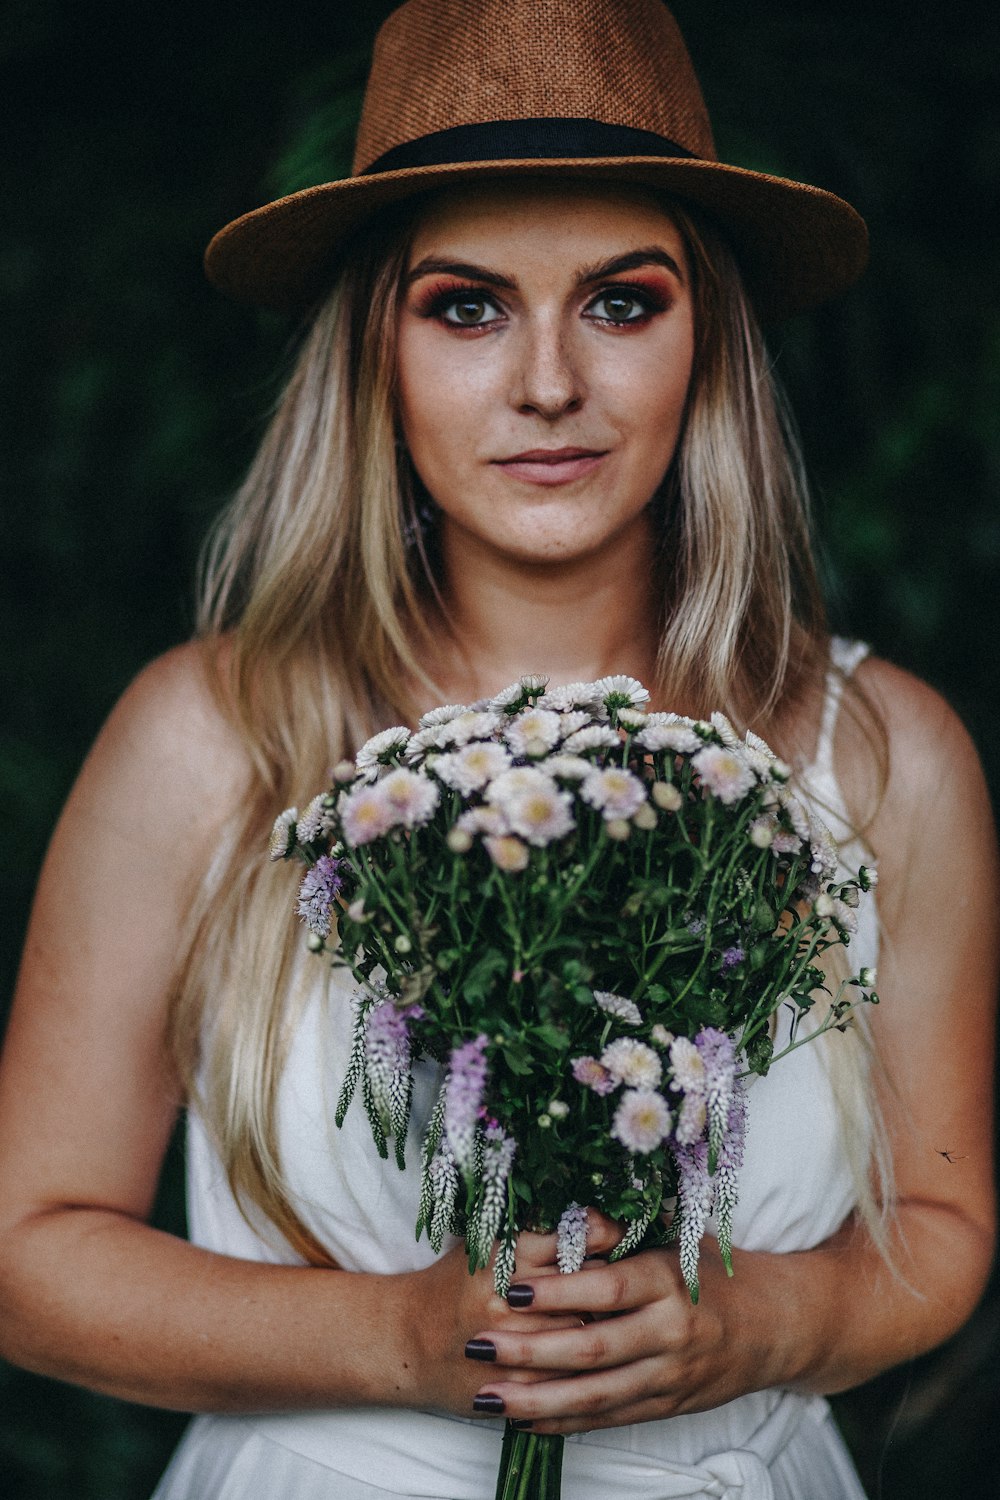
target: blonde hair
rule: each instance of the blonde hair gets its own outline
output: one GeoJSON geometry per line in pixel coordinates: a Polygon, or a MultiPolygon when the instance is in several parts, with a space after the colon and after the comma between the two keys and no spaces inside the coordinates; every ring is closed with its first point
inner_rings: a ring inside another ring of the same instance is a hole
{"type": "MultiPolygon", "coordinates": [[[[314,321],[246,481],[219,522],[206,549],[199,624],[220,706],[241,731],[253,766],[253,785],[233,823],[215,880],[207,882],[191,915],[188,955],[172,1011],[172,1044],[183,1079],[212,1132],[238,1203],[263,1215],[305,1259],[322,1265],[331,1259],[295,1212],[282,1171],[276,1128],[278,1087],[302,994],[294,973],[302,937],[291,917],[294,872],[264,859],[266,836],[277,810],[304,802],[324,783],[330,766],[381,726],[413,719],[412,682],[433,688],[419,662],[430,606],[439,598],[432,545],[425,544],[417,488],[396,432],[395,328],[413,211],[377,249],[361,243],[314,321]]],[[[684,429],[674,462],[654,503],[661,520],[662,627],[657,686],[663,697],[703,713],[721,705],[738,721],[766,729],[822,680],[828,656],[823,606],[812,558],[802,471],[733,256],[713,230],[673,203],[665,206],[685,238],[692,267],[698,340],[684,429]]],[[[868,1165],[872,1152],[856,1131],[852,1146],[862,1214],[877,1233],[878,1213],[868,1165]]],[[[863,1093],[864,1049],[838,1047],[850,1078],[851,1111],[863,1093]]]]}

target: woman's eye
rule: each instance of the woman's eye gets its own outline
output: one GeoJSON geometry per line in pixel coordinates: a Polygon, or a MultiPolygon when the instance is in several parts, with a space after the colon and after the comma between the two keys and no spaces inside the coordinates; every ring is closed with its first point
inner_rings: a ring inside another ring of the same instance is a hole
{"type": "Polygon", "coordinates": [[[651,310],[648,302],[637,294],[623,290],[609,291],[602,292],[588,307],[590,314],[604,321],[621,324],[635,322],[645,319],[651,310]]]}
{"type": "Polygon", "coordinates": [[[497,319],[500,315],[493,303],[486,297],[467,295],[450,299],[442,308],[442,316],[446,322],[467,327],[482,326],[497,319]]]}

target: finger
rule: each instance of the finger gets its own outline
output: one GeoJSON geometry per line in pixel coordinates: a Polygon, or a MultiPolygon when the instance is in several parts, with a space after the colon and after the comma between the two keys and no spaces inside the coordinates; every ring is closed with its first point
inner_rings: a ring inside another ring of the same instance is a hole
{"type": "Polygon", "coordinates": [[[640,1311],[585,1324],[577,1317],[568,1329],[561,1318],[556,1328],[548,1321],[542,1328],[529,1331],[520,1327],[489,1332],[474,1341],[475,1351],[469,1356],[509,1369],[576,1372],[617,1367],[664,1351],[664,1339],[657,1321],[640,1311]]]}
{"type": "Polygon", "coordinates": [[[505,1414],[511,1419],[531,1422],[533,1430],[591,1430],[600,1426],[618,1425],[621,1411],[649,1405],[660,1416],[672,1414],[679,1406],[678,1396],[663,1385],[663,1373],[655,1360],[651,1358],[622,1367],[533,1382],[507,1380],[484,1383],[475,1399],[481,1405],[484,1398],[491,1398],[495,1414],[505,1414]]]}
{"type": "Polygon", "coordinates": [[[690,1315],[690,1298],[681,1280],[675,1257],[654,1250],[615,1263],[589,1262],[579,1271],[567,1276],[541,1276],[534,1274],[515,1283],[508,1292],[508,1304],[516,1310],[553,1313],[575,1312],[597,1316],[629,1310],[654,1300],[667,1300],[678,1314],[690,1315]]]}
{"type": "MultiPolygon", "coordinates": [[[[543,1268],[548,1273],[556,1269],[557,1237],[555,1233],[543,1234],[525,1231],[517,1238],[515,1272],[519,1278],[543,1268]]],[[[605,1256],[618,1245],[623,1235],[622,1226],[594,1207],[587,1207],[586,1252],[588,1256],[605,1256]]]]}

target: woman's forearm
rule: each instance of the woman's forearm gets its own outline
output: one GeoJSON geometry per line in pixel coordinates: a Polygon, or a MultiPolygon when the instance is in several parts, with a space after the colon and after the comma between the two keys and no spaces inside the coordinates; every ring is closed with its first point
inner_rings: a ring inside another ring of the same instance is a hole
{"type": "Polygon", "coordinates": [[[188,1411],[231,1411],[362,1404],[416,1404],[421,1371],[408,1300],[413,1294],[413,1276],[383,1276],[257,1263],[214,1254],[117,1213],[93,1208],[63,1208],[41,1213],[9,1230],[0,1243],[0,1353],[15,1363],[128,1400],[188,1411]]]}

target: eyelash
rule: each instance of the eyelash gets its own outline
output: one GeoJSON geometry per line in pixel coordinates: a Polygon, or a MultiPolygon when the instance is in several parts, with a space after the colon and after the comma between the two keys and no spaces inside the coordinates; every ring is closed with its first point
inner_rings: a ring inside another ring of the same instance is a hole
{"type": "MultiPolygon", "coordinates": [[[[475,332],[483,331],[502,321],[502,317],[488,319],[481,323],[464,324],[445,316],[447,310],[464,301],[481,303],[502,314],[503,309],[493,295],[479,286],[471,283],[465,286],[451,286],[432,293],[417,310],[420,316],[438,321],[448,327],[475,332]]],[[[592,308],[611,296],[623,296],[635,302],[642,310],[638,316],[622,319],[592,315],[592,320],[618,330],[645,326],[653,316],[665,311],[670,306],[670,298],[647,287],[613,281],[601,289],[588,301],[587,308],[592,308]]]]}

